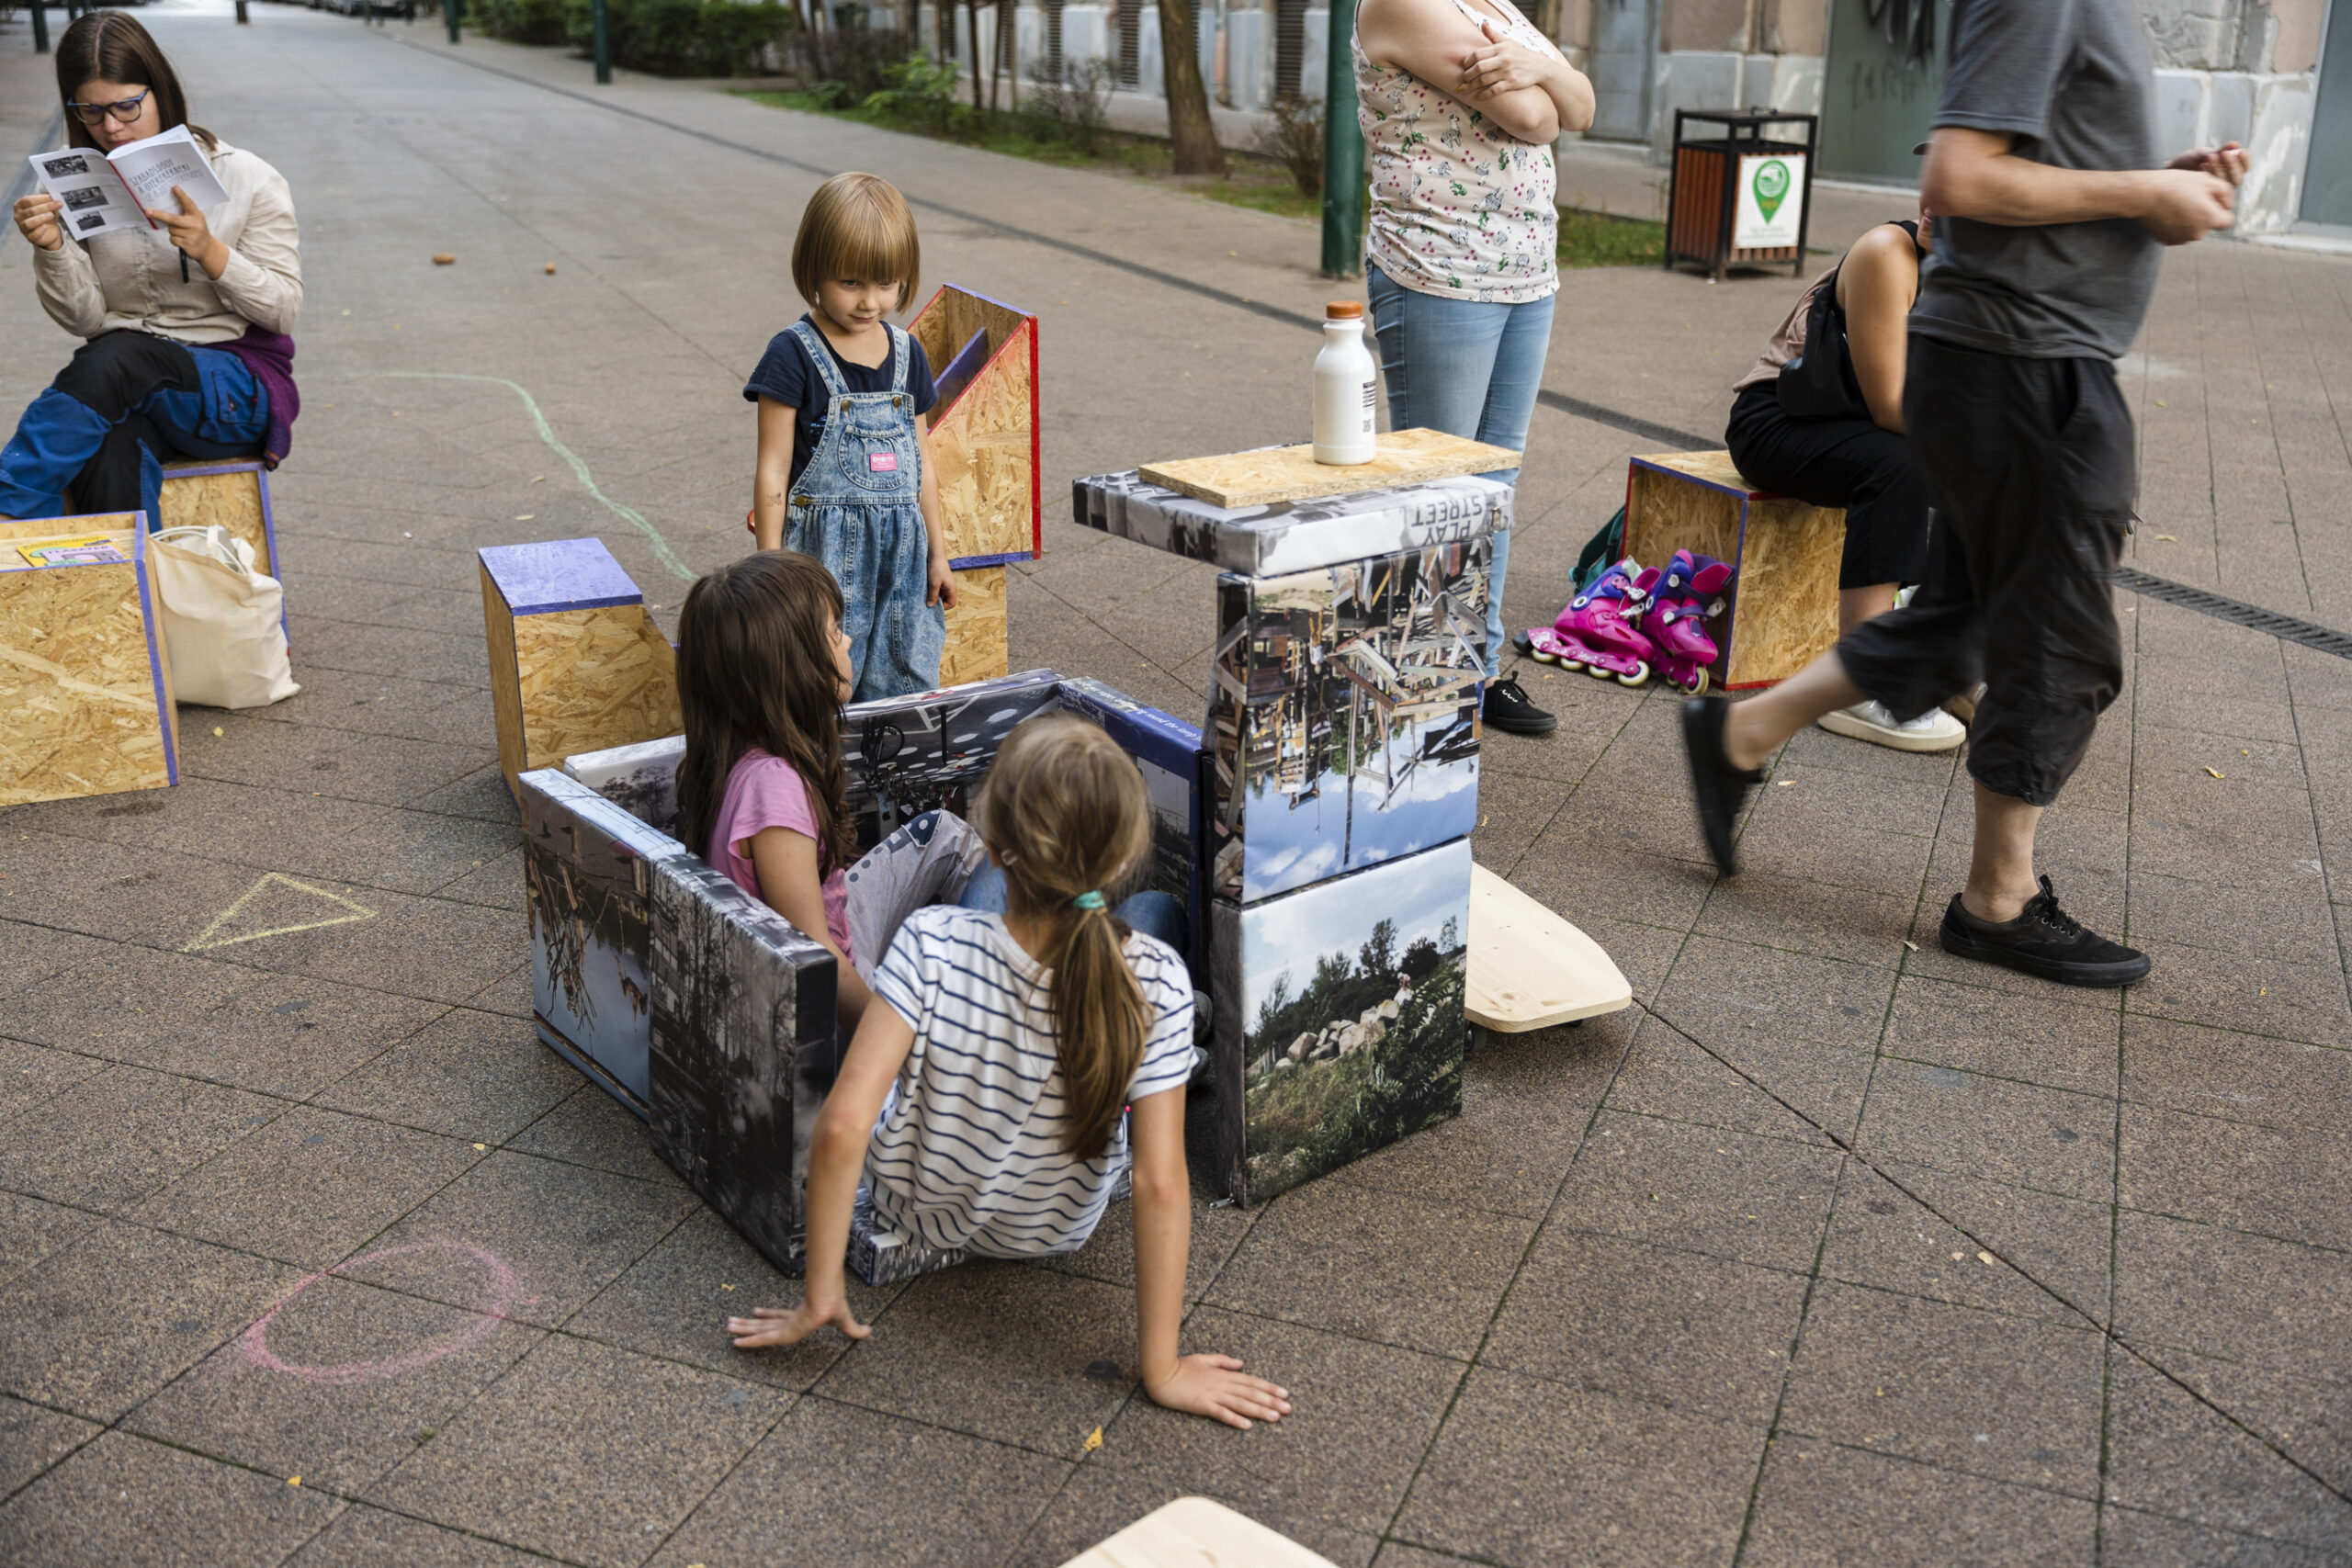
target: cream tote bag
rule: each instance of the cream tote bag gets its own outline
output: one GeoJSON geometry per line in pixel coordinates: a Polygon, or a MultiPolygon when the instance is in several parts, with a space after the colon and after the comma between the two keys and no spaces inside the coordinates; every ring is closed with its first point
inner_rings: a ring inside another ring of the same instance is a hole
{"type": "Polygon", "coordinates": [[[235,709],[269,705],[295,694],[282,618],[282,584],[253,569],[254,548],[218,525],[169,528],[149,536],[150,574],[158,595],[175,699],[181,703],[235,709]]]}

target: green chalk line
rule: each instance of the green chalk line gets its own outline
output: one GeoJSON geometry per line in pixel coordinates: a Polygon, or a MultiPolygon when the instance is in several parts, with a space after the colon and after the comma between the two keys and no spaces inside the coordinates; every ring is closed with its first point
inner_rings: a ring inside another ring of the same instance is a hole
{"type": "Polygon", "coordinates": [[[579,482],[596,501],[645,535],[660,562],[682,581],[692,582],[700,575],[687,568],[676,558],[662,535],[642,514],[605,495],[595,482],[587,465],[555,435],[543,412],[527,389],[512,380],[496,377],[461,373],[406,372],[375,372],[376,376],[402,378],[452,379],[492,384],[508,388],[521,399],[535,423],[539,437],[570,466],[579,482]]]}

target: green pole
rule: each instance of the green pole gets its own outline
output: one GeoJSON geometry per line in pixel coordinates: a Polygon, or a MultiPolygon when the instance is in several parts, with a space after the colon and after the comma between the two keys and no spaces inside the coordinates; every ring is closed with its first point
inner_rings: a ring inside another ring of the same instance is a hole
{"type": "Polygon", "coordinates": [[[463,0],[440,0],[441,6],[447,25],[450,43],[454,45],[460,42],[460,11],[463,0]]]}
{"type": "Polygon", "coordinates": [[[30,0],[32,32],[37,54],[46,54],[51,51],[45,15],[45,0],[30,0]]]}
{"type": "Polygon", "coordinates": [[[1358,276],[1362,268],[1364,186],[1364,146],[1358,118],[1351,51],[1356,0],[1330,0],[1325,107],[1326,125],[1323,172],[1322,272],[1331,278],[1358,276]]]}
{"type": "Polygon", "coordinates": [[[599,85],[609,85],[612,79],[606,0],[592,0],[593,42],[595,81],[599,85]]]}

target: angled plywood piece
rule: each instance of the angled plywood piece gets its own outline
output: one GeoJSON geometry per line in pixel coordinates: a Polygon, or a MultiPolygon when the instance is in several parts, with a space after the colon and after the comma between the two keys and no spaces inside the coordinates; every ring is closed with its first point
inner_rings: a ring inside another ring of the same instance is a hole
{"type": "Polygon", "coordinates": [[[1166,1505],[1062,1565],[1066,1568],[1335,1568],[1329,1561],[1232,1509],[1203,1497],[1182,1497],[1166,1505]]]}
{"type": "Polygon", "coordinates": [[[1471,877],[1466,1011],[1472,1022],[1497,1032],[1518,1032],[1560,1024],[1623,1009],[1631,1004],[1630,986],[1604,950],[1573,924],[1483,866],[1475,866],[1471,877]]]}
{"type": "Polygon", "coordinates": [[[247,458],[184,461],[164,464],[160,493],[161,528],[220,525],[232,536],[252,546],[257,568],[275,579],[280,576],[266,468],[258,458],[247,458]]]}
{"type": "Polygon", "coordinates": [[[1412,429],[1381,434],[1376,456],[1364,465],[1333,466],[1316,463],[1311,444],[1142,465],[1137,471],[1142,480],[1226,508],[1239,508],[1388,488],[1422,481],[1518,468],[1521,453],[1426,429],[1412,429]]]}

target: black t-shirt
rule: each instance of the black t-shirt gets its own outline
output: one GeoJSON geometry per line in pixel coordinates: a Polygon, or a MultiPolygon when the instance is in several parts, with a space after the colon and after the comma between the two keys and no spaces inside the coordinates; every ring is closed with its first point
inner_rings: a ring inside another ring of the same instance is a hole
{"type": "MultiPolygon", "coordinates": [[[[831,400],[823,378],[796,333],[788,329],[774,336],[742,392],[746,401],[766,397],[797,411],[789,482],[796,482],[814,454],[822,435],[831,400]]],[[[851,393],[887,393],[892,389],[895,354],[879,367],[866,367],[842,360],[808,315],[804,315],[851,393]]],[[[905,382],[918,417],[928,412],[937,399],[927,355],[910,334],[906,339],[909,359],[905,382]]]]}
{"type": "MultiPolygon", "coordinates": [[[[2044,164],[2075,170],[2143,170],[2157,166],[2153,127],[2154,80],[2141,9],[2124,0],[1962,0],[1952,14],[1950,64],[1934,125],[2011,134],[2017,155],[2044,164]]],[[[2126,353],[2144,317],[2156,278],[2162,246],[2134,220],[2121,218],[2041,225],[2004,225],[1938,215],[1935,253],[1924,265],[1910,331],[1970,348],[2019,357],[2120,356],[2126,353]]]]}

